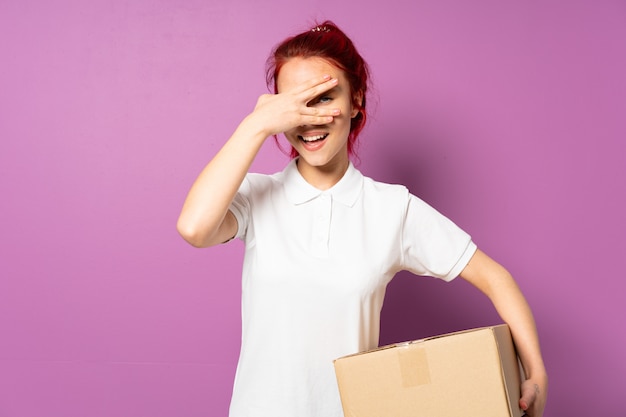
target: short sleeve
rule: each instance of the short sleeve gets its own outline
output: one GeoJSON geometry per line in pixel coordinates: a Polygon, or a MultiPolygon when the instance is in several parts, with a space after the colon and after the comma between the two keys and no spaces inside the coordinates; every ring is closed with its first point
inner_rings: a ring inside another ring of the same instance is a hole
{"type": "Polygon", "coordinates": [[[450,220],[432,207],[414,195],[409,194],[402,236],[402,268],[418,275],[425,275],[440,278],[446,281],[451,281],[461,273],[477,249],[470,236],[450,220]]]}
{"type": "Polygon", "coordinates": [[[237,220],[238,228],[235,238],[243,239],[247,231],[250,218],[250,192],[251,188],[249,179],[246,177],[242,183],[233,200],[230,205],[229,209],[233,214],[237,220]]]}

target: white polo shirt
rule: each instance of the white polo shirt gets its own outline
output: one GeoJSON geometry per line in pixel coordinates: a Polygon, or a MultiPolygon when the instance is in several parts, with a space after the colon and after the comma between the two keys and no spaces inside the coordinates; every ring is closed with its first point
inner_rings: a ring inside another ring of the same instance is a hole
{"type": "Polygon", "coordinates": [[[380,314],[387,284],[399,270],[451,280],[460,273],[476,250],[470,236],[423,201],[412,195],[403,186],[380,183],[363,176],[351,163],[343,178],[329,190],[321,191],[308,184],[300,174],[294,159],[282,172],[272,175],[248,174],[230,208],[239,223],[237,237],[245,242],[242,293],[242,343],[230,410],[230,417],[342,417],[342,412],[332,361],[341,356],[378,347],[380,314]]]}

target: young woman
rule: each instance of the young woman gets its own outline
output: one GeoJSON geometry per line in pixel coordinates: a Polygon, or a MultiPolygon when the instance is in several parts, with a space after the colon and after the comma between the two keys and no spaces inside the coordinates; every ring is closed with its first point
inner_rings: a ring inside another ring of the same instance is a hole
{"type": "Polygon", "coordinates": [[[529,416],[541,417],[546,400],[547,380],[532,312],[510,273],[477,248],[467,233],[399,185],[383,184],[363,176],[348,159],[366,119],[368,67],[348,37],[331,22],[326,22],[281,43],[268,60],[268,82],[276,94],[261,95],[253,112],[248,115],[195,181],[184,204],[177,226],[180,233],[192,246],[207,247],[239,238],[245,242],[242,309],[243,321],[242,345],[230,408],[230,417],[341,417],[342,413],[332,361],[340,356],[378,347],[380,313],[386,286],[400,269],[449,281],[460,275],[489,296],[503,320],[510,326],[527,378],[523,384],[520,405],[529,416]],[[282,133],[292,146],[292,160],[283,171],[273,175],[252,174],[247,171],[266,139],[282,133]]]}

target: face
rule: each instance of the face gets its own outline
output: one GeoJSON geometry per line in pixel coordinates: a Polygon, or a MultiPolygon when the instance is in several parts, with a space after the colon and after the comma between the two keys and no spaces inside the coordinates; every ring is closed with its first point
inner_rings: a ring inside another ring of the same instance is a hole
{"type": "Polygon", "coordinates": [[[358,114],[358,110],[353,107],[353,102],[350,92],[350,86],[343,71],[322,58],[292,58],[283,65],[277,77],[277,89],[279,93],[293,89],[303,83],[312,79],[327,75],[339,80],[335,87],[309,102],[307,105],[341,109],[340,115],[335,117],[331,123],[324,125],[304,125],[285,132],[285,136],[300,155],[299,166],[302,172],[303,164],[311,168],[320,168],[347,167],[348,159],[347,143],[350,130],[351,119],[358,114]]]}

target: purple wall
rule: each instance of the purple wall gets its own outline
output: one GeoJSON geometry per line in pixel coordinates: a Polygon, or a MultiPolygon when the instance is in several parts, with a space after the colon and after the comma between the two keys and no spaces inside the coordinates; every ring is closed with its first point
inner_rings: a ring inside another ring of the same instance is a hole
{"type": "MultiPolygon", "coordinates": [[[[195,250],[178,238],[174,225],[188,186],[265,89],[263,69],[266,55],[275,43],[316,18],[332,18],[352,36],[371,65],[377,92],[376,112],[362,139],[360,169],[379,180],[404,183],[470,232],[479,245],[514,272],[536,313],[552,383],[547,416],[623,416],[622,392],[626,384],[625,283],[618,261],[626,251],[625,189],[626,179],[626,4],[622,1],[508,2],[481,0],[371,2],[317,0],[312,2],[237,0],[233,1],[3,0],[0,9],[0,417],[225,416],[239,347],[240,242],[210,250],[195,250]]],[[[447,284],[400,274],[390,287],[383,316],[383,344],[499,322],[487,299],[460,281],[447,284]]],[[[264,173],[281,169],[287,159],[268,142],[253,168],[264,173]]]]}

